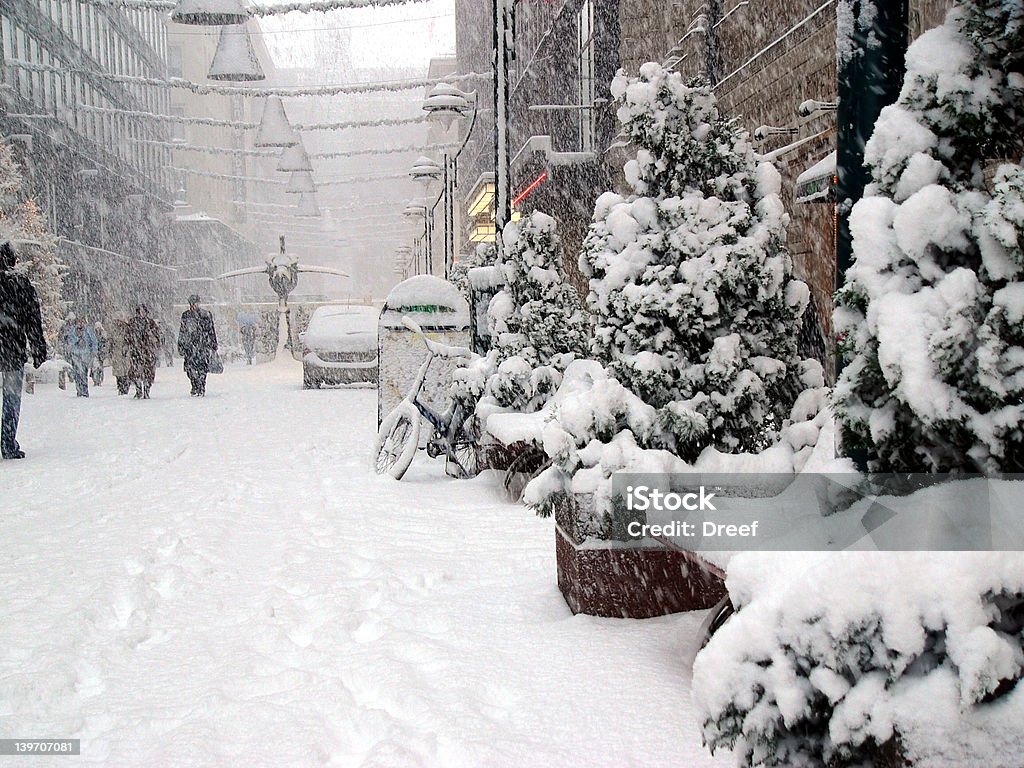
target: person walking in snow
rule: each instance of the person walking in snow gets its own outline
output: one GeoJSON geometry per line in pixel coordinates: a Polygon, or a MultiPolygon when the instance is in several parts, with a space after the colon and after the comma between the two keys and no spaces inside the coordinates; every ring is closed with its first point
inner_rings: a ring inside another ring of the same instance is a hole
{"type": "Polygon", "coordinates": [[[0,423],[0,454],[5,459],[21,459],[25,456],[16,439],[19,420],[25,365],[27,361],[26,348],[30,347],[34,366],[38,368],[48,357],[41,319],[41,309],[36,292],[27,277],[14,272],[16,254],[10,242],[3,242],[0,246],[0,381],[2,385],[2,419],[0,423]]]}
{"type": "Polygon", "coordinates": [[[246,323],[240,326],[240,334],[244,351],[248,365],[252,365],[254,357],[257,330],[255,325],[246,323]]]}
{"type": "Polygon", "coordinates": [[[86,325],[84,318],[76,317],[71,327],[68,331],[66,339],[67,348],[72,377],[76,386],[76,397],[89,397],[89,373],[92,362],[96,356],[98,348],[97,340],[91,328],[86,325]]]}
{"type": "Polygon", "coordinates": [[[161,336],[159,327],[154,319],[149,316],[148,306],[141,304],[136,307],[136,315],[129,321],[126,337],[129,361],[130,377],[136,388],[135,399],[149,399],[151,387],[155,379],[155,373],[161,349],[161,336]]]}
{"type": "Polygon", "coordinates": [[[189,309],[182,314],[178,340],[178,352],[184,359],[184,369],[190,380],[192,388],[191,393],[193,397],[205,397],[206,381],[212,359],[218,347],[214,321],[211,313],[200,307],[200,296],[192,294],[189,298],[189,309]]]}
{"type": "Polygon", "coordinates": [[[109,339],[102,322],[97,321],[94,325],[94,333],[96,337],[98,350],[95,362],[93,366],[91,374],[93,382],[96,386],[101,386],[104,378],[104,373],[105,359],[108,353],[109,345],[109,339]]]}
{"type": "Polygon", "coordinates": [[[131,374],[128,345],[128,317],[126,313],[120,311],[114,318],[108,338],[108,352],[112,374],[115,378],[117,387],[118,395],[125,395],[129,392],[131,381],[131,374]]]}

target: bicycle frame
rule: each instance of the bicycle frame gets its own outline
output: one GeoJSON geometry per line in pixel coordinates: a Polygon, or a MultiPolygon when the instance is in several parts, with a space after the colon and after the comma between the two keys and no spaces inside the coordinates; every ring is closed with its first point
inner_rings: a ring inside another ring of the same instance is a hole
{"type": "Polygon", "coordinates": [[[426,376],[432,362],[440,354],[444,354],[440,350],[453,348],[430,341],[419,326],[407,318],[403,318],[403,323],[422,338],[427,348],[427,356],[423,362],[405,400],[413,405],[421,415],[433,427],[433,434],[428,441],[428,454],[435,456],[444,455],[464,471],[455,454],[456,440],[465,422],[463,412],[455,403],[443,413],[439,413],[420,399],[426,376]]]}

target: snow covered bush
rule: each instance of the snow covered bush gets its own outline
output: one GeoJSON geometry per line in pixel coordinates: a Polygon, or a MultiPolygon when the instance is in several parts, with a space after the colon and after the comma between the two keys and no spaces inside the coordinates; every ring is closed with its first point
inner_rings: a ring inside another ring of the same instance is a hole
{"type": "Polygon", "coordinates": [[[999,0],[968,0],[950,12],[944,25],[922,35],[908,50],[906,80],[898,102],[883,110],[864,153],[873,179],[850,216],[855,261],[839,294],[836,324],[848,362],[835,390],[835,405],[845,448],[866,450],[872,469],[900,471],[1024,472],[1024,170],[1021,165],[1024,130],[1024,4],[999,0]]]}
{"type": "Polygon", "coordinates": [[[63,276],[57,255],[57,238],[46,229],[44,218],[33,200],[24,200],[22,191],[23,177],[9,145],[0,143],[0,242],[8,240],[14,244],[18,259],[16,270],[26,275],[36,290],[40,302],[43,327],[48,346],[53,350],[69,304],[62,299],[63,276]]]}
{"type": "Polygon", "coordinates": [[[754,451],[772,444],[799,391],[797,341],[801,316],[809,300],[808,286],[792,277],[792,261],[785,247],[788,218],[779,199],[780,175],[771,164],[757,162],[747,133],[720,115],[710,86],[684,84],[680,76],[652,63],[643,65],[638,79],[619,75],[611,86],[624,132],[638,148],[637,157],[625,165],[625,175],[635,193],[627,197],[608,192],[599,199],[579,264],[590,285],[588,302],[596,318],[591,354],[607,362],[616,378],[658,411],[659,441],[683,459],[694,460],[707,445],[729,452],[754,451]]]}
{"type": "Polygon", "coordinates": [[[563,280],[561,247],[555,219],[537,211],[517,223],[509,223],[503,231],[504,257],[499,267],[505,287],[493,297],[487,310],[494,341],[493,348],[486,357],[458,373],[455,378],[455,390],[462,401],[475,404],[482,399],[485,409],[533,412],[548,400],[561,382],[561,373],[570,360],[586,352],[588,323],[582,304],[574,289],[563,280]]]}
{"type": "Polygon", "coordinates": [[[634,79],[620,72],[611,86],[624,132],[639,150],[623,170],[634,194],[624,196],[610,192],[600,196],[580,258],[580,270],[589,280],[588,306],[592,314],[591,356],[605,365],[613,380],[588,391],[589,404],[572,410],[591,414],[583,422],[564,411],[555,415],[544,446],[556,464],[526,495],[542,515],[558,497],[592,483],[573,477],[581,469],[585,479],[628,468],[634,471],[668,471],[645,466],[692,465],[708,450],[725,454],[755,454],[777,444],[801,390],[822,387],[821,369],[797,358],[800,319],[809,301],[808,286],[792,277],[792,261],[785,247],[788,218],[779,199],[780,176],[772,165],[758,162],[746,132],[719,114],[711,87],[684,83],[680,76],[649,62],[634,79]]]}
{"type": "Polygon", "coordinates": [[[896,737],[913,764],[933,768],[973,765],[1019,767],[1024,711],[1024,560],[1018,553],[746,553],[731,559],[727,586],[738,611],[713,637],[694,662],[694,699],[703,716],[703,736],[710,749],[732,748],[743,765],[819,768],[869,765],[878,748],[896,737]]]}

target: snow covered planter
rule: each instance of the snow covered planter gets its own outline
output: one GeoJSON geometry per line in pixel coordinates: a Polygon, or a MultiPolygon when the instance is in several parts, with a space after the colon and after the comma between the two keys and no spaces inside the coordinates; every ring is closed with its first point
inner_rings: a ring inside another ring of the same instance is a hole
{"type": "Polygon", "coordinates": [[[742,765],[815,768],[880,765],[886,753],[923,768],[1020,768],[1024,727],[1024,560],[1019,553],[843,553],[748,553],[735,556],[729,564],[728,589],[738,610],[696,657],[693,680],[694,698],[704,717],[703,736],[710,749],[733,748],[742,765]]]}
{"type": "MultiPolygon", "coordinates": [[[[618,472],[653,473],[702,471],[799,472],[826,430],[821,365],[797,357],[800,320],[809,300],[808,286],[792,277],[792,261],[785,247],[788,218],[780,202],[780,175],[770,163],[758,163],[747,133],[720,114],[711,87],[684,84],[680,76],[649,62],[635,79],[618,74],[610,91],[619,104],[618,117],[638,156],[623,168],[633,194],[607,193],[599,198],[580,258],[580,269],[589,280],[588,306],[593,317],[592,360],[569,367],[543,427],[543,446],[553,465],[527,487],[524,499],[541,515],[555,514],[559,532],[576,548],[603,539],[605,550],[623,549],[609,533],[617,528],[611,476],[618,472]]],[[[641,577],[609,556],[606,577],[623,589],[667,593],[678,586],[641,577]]],[[[714,590],[696,589],[710,598],[714,590]]]]}
{"type": "Polygon", "coordinates": [[[1024,171],[1020,162],[1024,127],[1024,11],[1020,2],[968,0],[950,12],[944,25],[922,35],[908,49],[906,81],[898,102],[883,110],[864,154],[873,180],[850,215],[854,260],[839,298],[835,326],[846,342],[848,363],[836,387],[835,401],[846,450],[863,449],[877,472],[1024,472],[1024,171]]]}

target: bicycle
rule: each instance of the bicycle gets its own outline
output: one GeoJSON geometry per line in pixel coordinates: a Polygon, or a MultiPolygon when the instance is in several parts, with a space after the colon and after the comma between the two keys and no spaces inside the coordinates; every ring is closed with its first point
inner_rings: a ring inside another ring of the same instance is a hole
{"type": "Polygon", "coordinates": [[[429,339],[419,325],[406,315],[402,320],[405,326],[422,338],[428,353],[405,398],[381,421],[374,450],[376,472],[400,480],[411,464],[419,445],[419,437],[422,420],[426,420],[434,431],[426,446],[427,454],[432,458],[446,455],[446,472],[457,478],[472,477],[479,473],[479,432],[476,420],[472,413],[466,414],[458,403],[454,403],[443,413],[438,413],[420,399],[426,376],[431,364],[436,357],[455,358],[469,361],[478,357],[468,349],[444,344],[429,339]]]}

